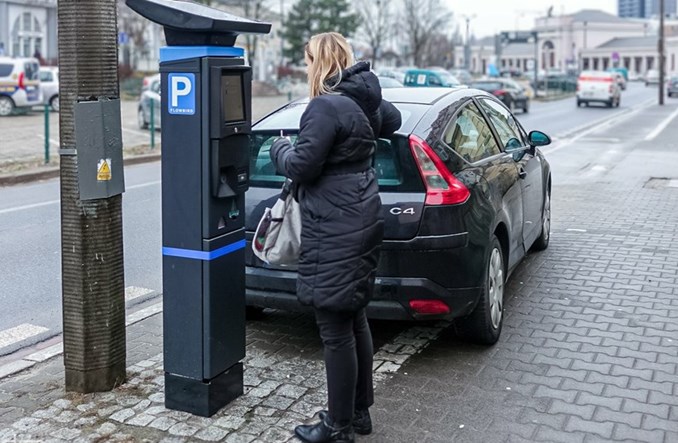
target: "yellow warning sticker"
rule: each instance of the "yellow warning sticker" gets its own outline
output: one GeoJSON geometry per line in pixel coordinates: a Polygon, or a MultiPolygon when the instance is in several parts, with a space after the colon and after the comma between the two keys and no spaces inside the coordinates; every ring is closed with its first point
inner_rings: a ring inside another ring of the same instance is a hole
{"type": "Polygon", "coordinates": [[[97,181],[110,181],[112,177],[111,166],[111,158],[107,159],[103,159],[98,163],[97,168],[97,181]]]}

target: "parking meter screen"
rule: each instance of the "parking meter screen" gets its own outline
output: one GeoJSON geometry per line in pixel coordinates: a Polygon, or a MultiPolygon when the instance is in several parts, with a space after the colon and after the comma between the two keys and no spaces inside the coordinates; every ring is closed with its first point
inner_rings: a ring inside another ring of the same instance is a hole
{"type": "Polygon", "coordinates": [[[227,74],[222,76],[221,83],[222,113],[225,123],[244,121],[245,119],[245,112],[243,100],[243,89],[242,76],[239,74],[227,74]]]}

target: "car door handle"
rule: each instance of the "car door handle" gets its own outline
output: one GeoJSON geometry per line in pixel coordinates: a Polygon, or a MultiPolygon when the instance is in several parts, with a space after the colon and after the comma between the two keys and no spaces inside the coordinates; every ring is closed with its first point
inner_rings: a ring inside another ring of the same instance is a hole
{"type": "Polygon", "coordinates": [[[527,172],[522,168],[520,168],[519,171],[519,175],[520,179],[525,179],[527,176],[527,172]]]}

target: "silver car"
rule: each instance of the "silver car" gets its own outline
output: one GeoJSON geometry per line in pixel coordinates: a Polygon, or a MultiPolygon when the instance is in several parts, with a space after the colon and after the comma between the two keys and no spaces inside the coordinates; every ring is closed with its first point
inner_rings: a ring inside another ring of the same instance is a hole
{"type": "Polygon", "coordinates": [[[675,75],[670,77],[667,83],[667,93],[668,97],[678,96],[678,75],[675,75]]]}
{"type": "Polygon", "coordinates": [[[140,129],[148,129],[151,121],[151,107],[153,107],[153,122],[156,129],[161,127],[161,120],[160,116],[161,112],[160,101],[160,75],[158,74],[149,79],[149,84],[147,89],[143,89],[139,100],[138,109],[138,125],[140,129]]]}
{"type": "Polygon", "coordinates": [[[54,112],[58,112],[60,108],[59,101],[59,80],[58,67],[40,67],[39,74],[41,88],[42,88],[44,104],[48,104],[54,112]]]}

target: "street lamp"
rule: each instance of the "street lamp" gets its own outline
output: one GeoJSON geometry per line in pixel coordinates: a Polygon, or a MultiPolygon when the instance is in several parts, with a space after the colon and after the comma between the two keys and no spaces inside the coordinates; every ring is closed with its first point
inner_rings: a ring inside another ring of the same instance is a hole
{"type": "Polygon", "coordinates": [[[465,69],[470,71],[470,59],[471,55],[470,38],[470,21],[476,18],[476,14],[470,15],[462,15],[462,17],[466,23],[466,38],[465,53],[464,57],[465,61],[465,69]]]}
{"type": "Polygon", "coordinates": [[[665,4],[665,0],[659,0],[660,15],[659,34],[658,46],[659,58],[659,105],[664,105],[664,89],[665,71],[664,36],[664,26],[665,4]]]}

